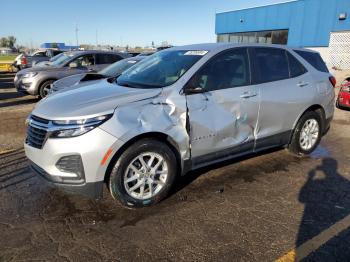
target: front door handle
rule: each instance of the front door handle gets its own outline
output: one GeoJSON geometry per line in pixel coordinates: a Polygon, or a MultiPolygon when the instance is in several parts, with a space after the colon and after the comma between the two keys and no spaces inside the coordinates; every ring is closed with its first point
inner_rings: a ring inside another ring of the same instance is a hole
{"type": "Polygon", "coordinates": [[[244,98],[245,99],[257,96],[257,94],[256,93],[244,92],[240,97],[240,98],[244,98]]]}
{"type": "Polygon", "coordinates": [[[306,82],[299,82],[297,85],[300,87],[304,87],[310,84],[306,82]]]}

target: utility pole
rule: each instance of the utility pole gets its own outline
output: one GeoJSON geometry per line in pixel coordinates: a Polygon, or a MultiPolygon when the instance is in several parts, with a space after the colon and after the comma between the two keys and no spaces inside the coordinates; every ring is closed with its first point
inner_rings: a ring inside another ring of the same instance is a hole
{"type": "Polygon", "coordinates": [[[98,46],[98,30],[96,28],[96,49],[98,46]]]}
{"type": "Polygon", "coordinates": [[[79,47],[78,36],[78,32],[79,30],[76,22],[75,32],[76,36],[76,43],[77,47],[79,47]]]}

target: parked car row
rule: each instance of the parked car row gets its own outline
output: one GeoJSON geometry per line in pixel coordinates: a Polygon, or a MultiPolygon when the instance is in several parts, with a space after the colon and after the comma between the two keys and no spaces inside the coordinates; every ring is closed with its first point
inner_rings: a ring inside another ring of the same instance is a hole
{"type": "MultiPolygon", "coordinates": [[[[94,197],[100,197],[105,183],[108,187],[111,195],[126,206],[141,207],[155,204],[167,196],[176,178],[198,168],[243,155],[255,153],[269,148],[285,146],[296,155],[311,154],[328,130],[334,113],[334,93],[335,79],[330,74],[319,54],[313,51],[273,45],[216,43],[174,47],[143,58],[134,57],[125,59],[100,70],[106,64],[100,62],[112,58],[112,53],[84,51],[66,53],[48,65],[20,71],[15,80],[18,90],[44,97],[52,86],[52,94],[38,103],[27,120],[28,128],[25,144],[25,151],[33,169],[49,182],[69,191],[78,192],[94,197]]],[[[126,58],[120,54],[113,53],[113,57],[126,58]]]]}
{"type": "Polygon", "coordinates": [[[129,56],[128,54],[124,53],[101,51],[72,51],[63,53],[57,56],[51,61],[42,66],[36,66],[19,71],[16,75],[14,81],[15,86],[19,92],[36,96],[38,95],[42,98],[46,97],[50,89],[52,83],[59,79],[67,76],[89,72],[96,72],[115,62],[119,61],[129,56]]]}
{"type": "Polygon", "coordinates": [[[18,55],[15,59],[13,65],[15,67],[19,70],[31,67],[41,62],[49,61],[50,59],[59,54],[64,52],[60,50],[48,49],[46,50],[40,50],[33,53],[29,55],[23,54],[18,55]]]}
{"type": "Polygon", "coordinates": [[[120,75],[126,70],[140,61],[146,57],[144,56],[135,56],[137,57],[132,57],[121,60],[112,64],[96,73],[88,72],[90,73],[85,73],[77,74],[63,78],[54,82],[53,83],[50,88],[49,94],[59,91],[64,89],[67,90],[73,87],[78,87],[78,88],[82,87],[82,82],[85,86],[94,82],[91,81],[97,81],[101,79],[110,78],[115,78],[120,75]]]}

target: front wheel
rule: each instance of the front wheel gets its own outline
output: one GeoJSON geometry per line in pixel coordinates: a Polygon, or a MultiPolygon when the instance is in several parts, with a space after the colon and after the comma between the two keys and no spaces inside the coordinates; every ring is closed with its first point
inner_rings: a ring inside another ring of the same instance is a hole
{"type": "Polygon", "coordinates": [[[51,84],[55,81],[53,80],[49,80],[47,81],[46,81],[42,84],[41,85],[39,89],[39,95],[41,99],[46,97],[49,93],[51,86],[51,84]]]}
{"type": "Polygon", "coordinates": [[[118,199],[124,205],[132,207],[141,207],[153,205],[166,197],[175,179],[177,170],[176,159],[172,150],[165,144],[153,139],[143,139],[131,145],[126,151],[124,151],[115,164],[110,176],[109,183],[109,189],[113,198],[118,199]]]}
{"type": "Polygon", "coordinates": [[[318,145],[321,139],[322,131],[321,117],[318,113],[313,111],[309,111],[304,114],[299,120],[295,129],[293,135],[291,142],[289,146],[289,150],[293,153],[299,155],[305,155],[309,154],[314,151],[314,150],[318,145]]]}

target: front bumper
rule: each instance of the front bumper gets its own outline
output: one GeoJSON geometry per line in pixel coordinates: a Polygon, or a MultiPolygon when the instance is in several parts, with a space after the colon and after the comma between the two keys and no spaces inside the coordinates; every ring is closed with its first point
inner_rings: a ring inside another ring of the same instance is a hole
{"type": "Polygon", "coordinates": [[[337,103],[339,107],[348,108],[350,108],[350,94],[349,92],[341,91],[340,91],[337,99],[337,103]]]}
{"type": "Polygon", "coordinates": [[[30,79],[23,78],[15,76],[14,83],[15,87],[19,93],[27,94],[32,95],[37,95],[34,82],[30,79]]]}
{"type": "Polygon", "coordinates": [[[81,184],[72,184],[66,183],[61,180],[54,177],[45,172],[45,170],[41,168],[37,165],[35,163],[31,162],[31,169],[37,174],[41,177],[51,186],[57,187],[63,191],[70,193],[78,194],[89,197],[90,198],[97,199],[102,197],[103,195],[103,181],[87,183],[85,182],[81,184]]]}
{"type": "Polygon", "coordinates": [[[102,190],[100,187],[103,183],[108,165],[111,159],[103,164],[101,162],[105,155],[111,148],[113,153],[121,146],[121,142],[108,133],[98,127],[85,134],[77,137],[69,138],[48,138],[41,149],[29,145],[25,143],[24,145],[26,156],[31,161],[31,165],[34,171],[43,177],[49,182],[58,186],[66,191],[75,192],[94,197],[99,197],[102,190]],[[58,163],[62,158],[71,156],[76,155],[81,157],[84,175],[79,177],[76,174],[63,171],[59,168],[58,163]]]}

